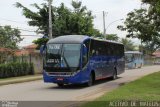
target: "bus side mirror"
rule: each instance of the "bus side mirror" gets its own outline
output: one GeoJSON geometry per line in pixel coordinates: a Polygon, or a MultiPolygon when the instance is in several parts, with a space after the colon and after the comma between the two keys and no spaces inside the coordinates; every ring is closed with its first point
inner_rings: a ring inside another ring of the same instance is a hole
{"type": "Polygon", "coordinates": [[[41,45],[40,49],[40,53],[42,56],[45,49],[45,45],[41,45]]]}

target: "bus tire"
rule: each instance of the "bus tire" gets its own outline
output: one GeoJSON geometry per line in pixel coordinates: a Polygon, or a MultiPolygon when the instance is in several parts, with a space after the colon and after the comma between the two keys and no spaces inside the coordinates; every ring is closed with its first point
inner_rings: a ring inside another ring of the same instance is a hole
{"type": "Polygon", "coordinates": [[[117,74],[117,70],[115,68],[114,74],[113,72],[112,80],[116,80],[118,78],[117,74]]]}
{"type": "Polygon", "coordinates": [[[89,80],[87,83],[88,88],[89,87],[93,85],[94,81],[94,76],[93,71],[90,75],[89,80]]]}
{"type": "Polygon", "coordinates": [[[58,87],[63,87],[65,85],[62,83],[57,83],[58,87]]]}
{"type": "Polygon", "coordinates": [[[135,68],[134,66],[135,70],[137,68],[137,64],[135,62],[135,68]]]}
{"type": "Polygon", "coordinates": [[[139,68],[142,68],[142,63],[141,63],[139,68]]]}

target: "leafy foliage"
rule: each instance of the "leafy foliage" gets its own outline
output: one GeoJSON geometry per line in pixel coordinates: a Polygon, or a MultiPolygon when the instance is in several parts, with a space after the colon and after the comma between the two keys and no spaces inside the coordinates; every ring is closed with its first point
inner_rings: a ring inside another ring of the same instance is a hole
{"type": "Polygon", "coordinates": [[[126,38],[122,38],[120,41],[124,46],[125,47],[125,51],[135,51],[135,47],[134,43],[130,40],[126,38]]]}
{"type": "MultiPolygon", "coordinates": [[[[81,35],[91,35],[95,36],[96,35],[100,35],[99,31],[93,27],[93,17],[91,11],[88,11],[86,7],[87,6],[82,6],[82,2],[74,1],[72,1],[72,5],[73,9],[70,9],[66,7],[63,3],[58,7],[52,7],[52,20],[53,32],[52,36],[55,37],[62,35],[76,34],[81,35]]],[[[35,12],[34,12],[29,9],[21,4],[17,2],[15,7],[22,8],[24,16],[29,19],[28,24],[31,26],[36,26],[38,27],[37,32],[40,33],[48,33],[48,16],[49,18],[48,9],[48,5],[45,3],[41,4],[41,6],[40,7],[37,3],[31,5],[36,8],[39,11],[35,12]]]]}
{"type": "Polygon", "coordinates": [[[143,49],[144,53],[152,54],[153,52],[160,48],[160,37],[154,37],[152,41],[146,42],[144,46],[143,45],[143,49]]]}
{"type": "Polygon", "coordinates": [[[148,18],[147,17],[146,12],[148,12],[144,9],[138,9],[140,10],[135,10],[132,12],[128,13],[128,18],[127,16],[125,23],[124,21],[125,26],[118,26],[119,29],[123,31],[123,30],[128,32],[127,37],[131,37],[141,39],[145,42],[147,41],[151,41],[152,40],[152,36],[151,35],[153,34],[154,26],[152,25],[151,24],[148,18]],[[146,26],[149,25],[151,26],[146,26]]]}
{"type": "Polygon", "coordinates": [[[41,45],[42,45],[46,44],[49,39],[47,38],[40,38],[38,39],[33,41],[33,43],[37,44],[37,46],[38,44],[37,49],[40,49],[41,45]]]}
{"type": "Polygon", "coordinates": [[[14,49],[18,47],[17,44],[17,43],[21,41],[22,39],[20,36],[20,31],[17,29],[12,29],[11,26],[3,26],[5,27],[0,26],[0,45],[1,47],[14,49]]]}
{"type": "Polygon", "coordinates": [[[16,63],[0,64],[0,78],[5,78],[14,77],[27,75],[32,74],[34,74],[33,64],[24,63],[20,63],[16,62],[16,63]]]}
{"type": "Polygon", "coordinates": [[[127,37],[137,38],[141,40],[141,42],[145,45],[146,49],[150,49],[151,52],[155,51],[156,49],[160,48],[160,36],[159,31],[160,31],[159,27],[160,21],[158,21],[160,17],[156,15],[158,13],[154,14],[156,13],[153,14],[154,7],[153,9],[149,8],[151,9],[146,10],[148,9],[138,9],[138,10],[136,9],[133,11],[129,13],[128,14],[126,19],[124,23],[124,26],[118,26],[119,29],[123,31],[127,31],[127,37]]]}
{"type": "Polygon", "coordinates": [[[160,12],[160,0],[142,0],[143,3],[148,4],[150,5],[149,10],[149,12],[154,13],[158,14],[157,13],[159,14],[160,12]],[[153,12],[153,10],[154,10],[154,11],[153,12]]]}
{"type": "Polygon", "coordinates": [[[107,41],[108,40],[117,41],[119,40],[119,36],[118,38],[117,34],[109,34],[107,35],[106,36],[107,41]]]}

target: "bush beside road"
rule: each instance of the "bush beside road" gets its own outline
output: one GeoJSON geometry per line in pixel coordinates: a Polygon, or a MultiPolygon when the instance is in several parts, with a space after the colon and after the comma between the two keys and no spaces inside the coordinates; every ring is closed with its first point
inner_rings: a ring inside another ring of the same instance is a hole
{"type": "Polygon", "coordinates": [[[106,103],[112,101],[112,102],[121,101],[147,101],[145,102],[154,101],[160,101],[160,81],[159,76],[160,78],[160,72],[159,72],[143,77],[140,79],[134,81],[122,86],[121,87],[116,89],[109,93],[107,93],[101,97],[95,100],[83,105],[82,107],[106,107],[106,103]]]}
{"type": "Polygon", "coordinates": [[[0,65],[0,78],[4,78],[15,77],[29,75],[33,75],[34,74],[34,70],[32,62],[31,64],[24,62],[19,63],[21,62],[11,62],[13,63],[1,64],[0,65]]]}

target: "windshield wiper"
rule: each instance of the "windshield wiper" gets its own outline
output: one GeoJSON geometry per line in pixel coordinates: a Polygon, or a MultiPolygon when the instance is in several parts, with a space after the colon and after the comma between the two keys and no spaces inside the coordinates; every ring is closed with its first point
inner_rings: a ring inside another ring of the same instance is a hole
{"type": "Polygon", "coordinates": [[[65,57],[64,56],[64,51],[63,49],[62,56],[62,60],[63,58],[65,63],[67,67],[67,68],[71,68],[70,67],[65,57]]]}

